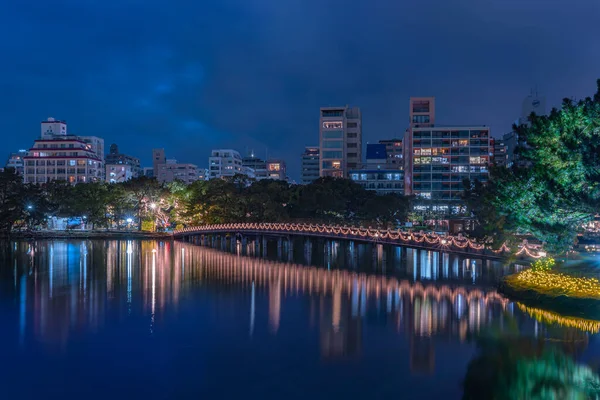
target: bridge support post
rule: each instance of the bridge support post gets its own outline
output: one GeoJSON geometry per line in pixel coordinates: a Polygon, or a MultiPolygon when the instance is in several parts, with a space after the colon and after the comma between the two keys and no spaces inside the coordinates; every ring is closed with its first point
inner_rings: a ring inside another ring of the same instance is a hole
{"type": "Polygon", "coordinates": [[[304,255],[305,263],[309,265],[311,264],[312,258],[312,242],[310,238],[306,238],[304,244],[304,255]]]}
{"type": "Polygon", "coordinates": [[[254,247],[254,256],[259,256],[260,254],[260,247],[259,238],[260,237],[256,236],[253,241],[254,247]]]}
{"type": "Polygon", "coordinates": [[[382,244],[377,246],[381,246],[381,258],[382,268],[385,272],[387,261],[387,249],[385,245],[382,244]]]}
{"type": "Polygon", "coordinates": [[[246,255],[247,253],[247,238],[246,236],[242,236],[241,241],[242,246],[241,253],[242,255],[246,255]]]}
{"type": "Polygon", "coordinates": [[[293,240],[291,236],[288,236],[288,258],[288,262],[291,262],[293,259],[293,251],[294,249],[293,244],[293,240]]]}
{"type": "Polygon", "coordinates": [[[277,240],[277,255],[278,259],[281,259],[282,255],[282,253],[283,241],[281,237],[278,237],[277,240]]]}
{"type": "Polygon", "coordinates": [[[220,239],[220,247],[222,251],[226,251],[227,245],[227,238],[226,234],[222,234],[220,239]]]}
{"type": "Polygon", "coordinates": [[[261,239],[262,243],[261,247],[262,251],[262,257],[266,257],[267,256],[267,252],[268,242],[266,236],[262,236],[261,239]]]}
{"type": "Polygon", "coordinates": [[[378,249],[379,245],[374,243],[372,245],[372,262],[374,267],[377,267],[378,265],[378,249]]]}
{"type": "Polygon", "coordinates": [[[325,264],[326,264],[328,268],[329,270],[330,264],[329,266],[331,259],[331,243],[329,240],[325,240],[324,249],[325,264]]]}

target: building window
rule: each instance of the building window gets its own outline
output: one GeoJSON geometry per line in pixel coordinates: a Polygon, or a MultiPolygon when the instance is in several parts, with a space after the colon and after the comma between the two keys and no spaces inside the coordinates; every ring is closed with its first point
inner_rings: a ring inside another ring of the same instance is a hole
{"type": "Polygon", "coordinates": [[[322,112],[322,116],[325,117],[338,117],[343,116],[343,110],[323,110],[322,112]]]}
{"type": "Polygon", "coordinates": [[[323,123],[323,128],[326,129],[343,129],[343,122],[341,121],[326,121],[324,122],[323,123]]]}
{"type": "Polygon", "coordinates": [[[69,166],[75,166],[76,164],[76,160],[69,160],[69,166]]]}
{"type": "Polygon", "coordinates": [[[357,143],[348,143],[347,146],[349,148],[357,148],[357,143]]]}
{"type": "Polygon", "coordinates": [[[323,131],[323,133],[322,134],[324,139],[343,139],[343,131],[339,130],[335,130],[337,131],[323,131]]]}
{"type": "Polygon", "coordinates": [[[348,138],[357,138],[357,132],[348,132],[347,135],[348,138]]]}
{"type": "Polygon", "coordinates": [[[339,149],[343,148],[343,141],[323,141],[323,148],[332,148],[339,149]]]}
{"type": "Polygon", "coordinates": [[[428,113],[430,110],[430,105],[428,100],[418,100],[413,102],[413,113],[428,113]]]}
{"type": "Polygon", "coordinates": [[[332,168],[335,169],[341,169],[341,162],[339,161],[333,161],[332,164],[332,168]]]}
{"type": "Polygon", "coordinates": [[[323,158],[341,158],[343,157],[343,153],[340,151],[324,151],[323,154],[323,158]]]}
{"type": "Polygon", "coordinates": [[[357,153],[347,153],[347,157],[349,158],[353,158],[357,157],[357,153]]]}
{"type": "Polygon", "coordinates": [[[412,123],[428,123],[430,122],[430,118],[429,115],[413,115],[412,123]]]}
{"type": "Polygon", "coordinates": [[[355,122],[348,122],[347,124],[347,128],[357,128],[358,124],[355,122]]]}

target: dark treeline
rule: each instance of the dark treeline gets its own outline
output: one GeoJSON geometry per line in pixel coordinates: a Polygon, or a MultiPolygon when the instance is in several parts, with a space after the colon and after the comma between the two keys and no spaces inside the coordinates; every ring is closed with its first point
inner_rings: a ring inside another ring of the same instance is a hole
{"type": "Polygon", "coordinates": [[[145,176],[122,183],[110,184],[102,182],[82,183],[74,186],[63,182],[52,182],[41,185],[26,184],[11,170],[0,173],[0,232],[9,232],[15,229],[33,229],[46,227],[50,217],[65,218],[79,218],[93,229],[134,227],[147,230],[156,229],[162,230],[182,226],[236,222],[303,222],[388,227],[395,227],[406,220],[409,207],[408,198],[395,195],[379,196],[346,179],[322,178],[309,185],[291,185],[286,182],[270,180],[250,181],[243,176],[194,182],[191,186],[176,182],[163,185],[145,176]]]}

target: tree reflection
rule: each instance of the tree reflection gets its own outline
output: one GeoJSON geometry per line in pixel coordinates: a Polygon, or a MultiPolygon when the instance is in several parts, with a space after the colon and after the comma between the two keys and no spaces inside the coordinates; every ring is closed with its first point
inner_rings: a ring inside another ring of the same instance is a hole
{"type": "Polygon", "coordinates": [[[577,399],[600,399],[600,378],[587,366],[578,364],[560,348],[552,345],[545,338],[501,337],[487,336],[478,339],[478,354],[469,364],[463,385],[464,389],[463,399],[577,399]]]}

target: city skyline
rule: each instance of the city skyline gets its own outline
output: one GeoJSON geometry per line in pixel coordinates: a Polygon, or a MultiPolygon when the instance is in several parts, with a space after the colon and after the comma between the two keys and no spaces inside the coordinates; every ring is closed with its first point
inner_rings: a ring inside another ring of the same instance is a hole
{"type": "Polygon", "coordinates": [[[7,12],[3,33],[20,39],[1,43],[2,52],[12,61],[0,66],[4,100],[0,108],[7,133],[4,144],[6,155],[29,146],[40,120],[50,116],[67,120],[76,135],[103,137],[106,143],[116,143],[128,153],[141,158],[142,165],[150,165],[151,149],[165,147],[172,157],[204,167],[212,148],[254,148],[259,154],[268,147],[270,156],[287,160],[290,177],[300,181],[300,156],[305,146],[314,145],[318,139],[318,109],[323,106],[348,104],[362,108],[364,144],[402,136],[409,123],[405,103],[410,96],[435,96],[440,108],[438,123],[487,125],[496,139],[510,130],[510,124],[519,116],[523,98],[535,87],[548,98],[548,109],[559,105],[564,94],[582,99],[590,90],[600,70],[600,57],[593,49],[600,30],[593,20],[600,10],[598,2],[582,1],[575,7],[554,2],[492,2],[484,5],[473,0],[451,5],[438,1],[407,5],[386,2],[381,8],[350,1],[341,9],[331,2],[288,4],[266,0],[258,5],[239,2],[171,5],[166,11],[160,2],[149,1],[133,20],[134,4],[118,2],[132,13],[114,13],[117,3],[79,6],[65,0],[52,5],[51,19],[44,3],[35,8],[15,2],[7,12]],[[153,29],[166,22],[170,29],[153,29]]]}

